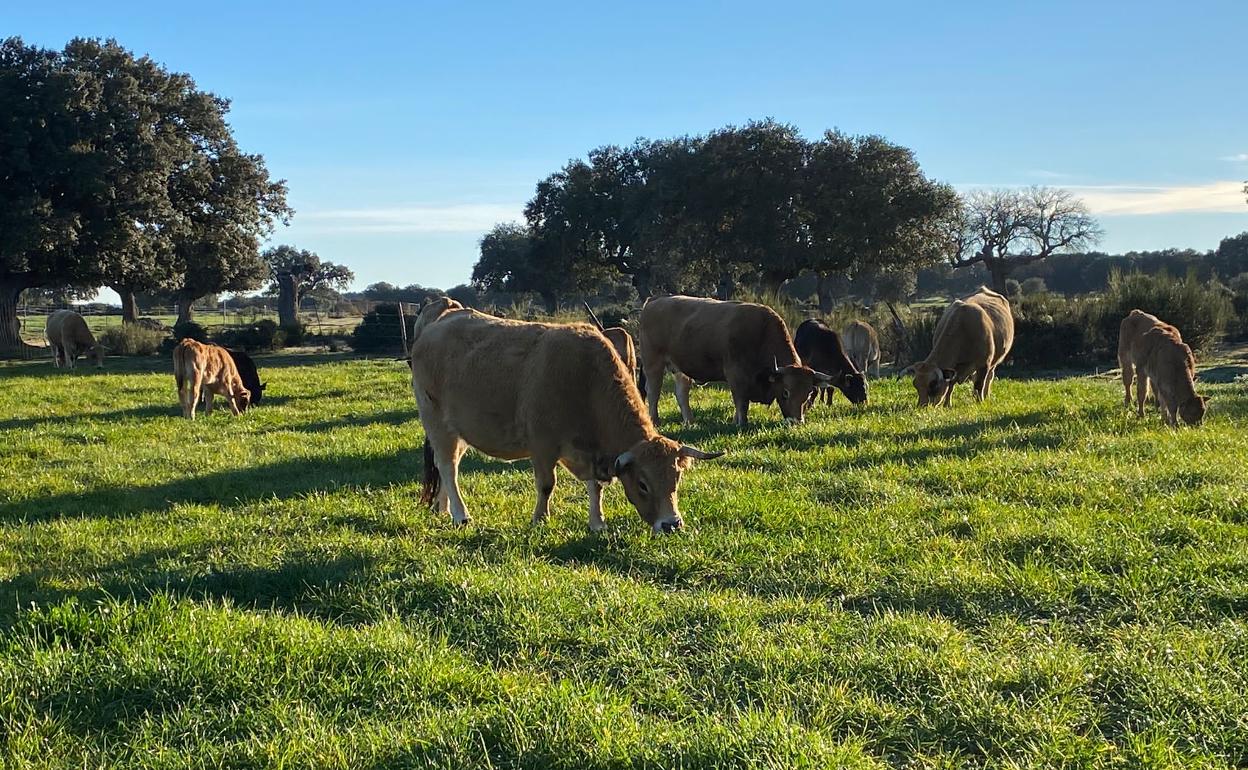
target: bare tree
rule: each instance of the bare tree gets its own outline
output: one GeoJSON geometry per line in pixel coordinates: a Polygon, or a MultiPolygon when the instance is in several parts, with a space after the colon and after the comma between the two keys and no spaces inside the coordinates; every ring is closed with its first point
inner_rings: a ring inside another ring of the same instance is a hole
{"type": "Polygon", "coordinates": [[[1020,190],[1001,189],[973,191],[964,197],[961,221],[950,230],[949,237],[952,242],[952,266],[963,267],[982,262],[989,272],[995,290],[1004,291],[1006,280],[1014,269],[1061,252],[1084,250],[1099,241],[1102,231],[1084,203],[1070,192],[1061,188],[1032,187],[1020,190]]]}

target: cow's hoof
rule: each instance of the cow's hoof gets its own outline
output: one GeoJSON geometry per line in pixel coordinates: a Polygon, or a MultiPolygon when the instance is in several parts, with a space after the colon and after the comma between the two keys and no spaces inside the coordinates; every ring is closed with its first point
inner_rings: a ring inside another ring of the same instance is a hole
{"type": "Polygon", "coordinates": [[[593,534],[599,534],[603,532],[608,528],[605,522],[599,522],[597,523],[590,523],[588,526],[589,531],[593,534]]]}
{"type": "Polygon", "coordinates": [[[461,520],[453,520],[453,524],[457,527],[466,527],[472,523],[472,517],[466,516],[461,520]]]}

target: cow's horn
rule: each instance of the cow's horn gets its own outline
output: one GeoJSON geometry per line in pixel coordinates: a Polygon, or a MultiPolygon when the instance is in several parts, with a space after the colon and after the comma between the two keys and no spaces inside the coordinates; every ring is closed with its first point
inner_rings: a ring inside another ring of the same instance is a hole
{"type": "Polygon", "coordinates": [[[614,466],[614,470],[617,476],[628,467],[627,466],[633,462],[635,458],[631,451],[626,451],[617,457],[614,466]]]}
{"type": "Polygon", "coordinates": [[[814,374],[818,388],[826,388],[831,386],[833,382],[833,377],[829,375],[815,370],[814,374]]]}
{"type": "Polygon", "coordinates": [[[682,445],[679,450],[680,456],[701,460],[708,460],[717,458],[722,456],[726,453],[722,451],[714,452],[707,452],[692,446],[682,445]]]}
{"type": "Polygon", "coordinates": [[[773,356],[773,371],[775,372],[779,372],[778,359],[777,357],[773,356]]]}

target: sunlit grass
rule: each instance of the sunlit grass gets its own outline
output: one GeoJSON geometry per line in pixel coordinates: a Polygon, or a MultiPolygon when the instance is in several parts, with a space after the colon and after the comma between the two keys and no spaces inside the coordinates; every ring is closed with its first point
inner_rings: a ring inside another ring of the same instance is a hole
{"type": "Polygon", "coordinates": [[[1172,431],[1154,414],[1139,422],[1121,407],[1121,385],[1109,379],[999,380],[991,402],[979,407],[959,388],[953,410],[916,411],[908,382],[874,381],[870,407],[817,407],[805,426],[785,428],[772,408],[752,407],[753,428],[736,432],[725,392],[695,391],[696,426],[679,429],[668,385],[663,428],[686,442],[730,452],[687,473],[681,496],[689,532],[653,538],[615,487],[606,492],[607,534],[588,534],[583,487],[564,474],[546,526],[528,526],[534,491],[528,466],[469,456],[461,479],[475,522],[464,530],[418,506],[421,431],[402,362],[280,356],[261,360],[267,403],[236,420],[225,409],[191,424],[179,417],[172,376],[157,361],[57,373],[46,361],[0,367],[0,748],[13,766],[563,767],[1232,766],[1248,763],[1248,399],[1243,383],[1203,386],[1215,405],[1204,428],[1172,431]]]}

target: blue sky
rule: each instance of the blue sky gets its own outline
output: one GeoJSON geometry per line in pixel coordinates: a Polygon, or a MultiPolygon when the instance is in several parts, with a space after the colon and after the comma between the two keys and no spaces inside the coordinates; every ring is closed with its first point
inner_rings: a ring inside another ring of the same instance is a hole
{"type": "Polygon", "coordinates": [[[1106,233],[1102,250],[1215,246],[1222,237],[1248,230],[1248,207],[1238,189],[1248,177],[1248,105],[1242,31],[1248,28],[1248,2],[1001,2],[629,3],[219,2],[215,3],[62,1],[6,4],[0,12],[0,33],[55,48],[75,36],[113,37],[233,101],[231,122],[244,149],[264,155],[274,176],[287,179],[296,217],[273,237],[354,267],[359,287],[378,280],[446,287],[468,279],[480,235],[496,221],[515,219],[539,178],[597,145],[704,131],[767,116],[796,125],[811,137],[832,126],[853,133],[878,133],[912,148],[928,174],[961,187],[1043,184],[1071,187],[1098,213],[1106,233]]]}

